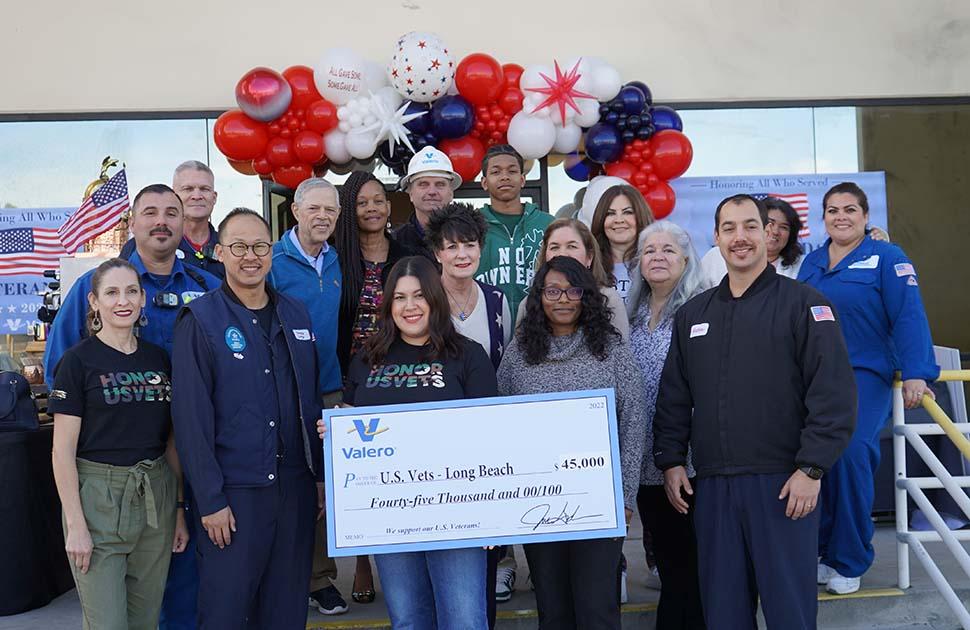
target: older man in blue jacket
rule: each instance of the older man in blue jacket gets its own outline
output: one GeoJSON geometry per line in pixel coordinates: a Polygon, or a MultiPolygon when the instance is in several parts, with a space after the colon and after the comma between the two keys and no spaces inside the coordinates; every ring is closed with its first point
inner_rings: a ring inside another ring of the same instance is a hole
{"type": "Polygon", "coordinates": [[[306,621],[306,606],[319,487],[314,484],[320,470],[321,444],[314,427],[321,411],[312,329],[308,312],[300,302],[267,286],[265,279],[272,266],[270,231],[264,219],[249,209],[235,209],[219,225],[220,242],[215,249],[227,272],[224,286],[193,301],[181,313],[176,325],[173,355],[173,416],[177,446],[184,471],[193,487],[199,530],[199,628],[304,629],[306,621]]]}
{"type": "MultiPolygon", "coordinates": [[[[342,390],[342,378],[336,353],[338,320],[342,277],[336,251],[326,243],[335,228],[340,209],[337,190],[324,178],[311,178],[302,182],[295,191],[292,210],[298,224],[286,232],[274,246],[272,268],[267,279],[278,291],[298,299],[310,312],[319,369],[319,389],[324,407],[331,407],[340,402],[342,390]]],[[[311,602],[322,614],[335,615],[347,612],[347,604],[333,583],[337,576],[336,564],[327,554],[325,521],[321,518],[317,526],[313,568],[310,584],[311,602]]]]}

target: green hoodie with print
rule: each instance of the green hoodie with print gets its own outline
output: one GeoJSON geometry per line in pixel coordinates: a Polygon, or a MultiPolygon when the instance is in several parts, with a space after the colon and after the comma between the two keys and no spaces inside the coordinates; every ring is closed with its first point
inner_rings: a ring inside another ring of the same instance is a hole
{"type": "Polygon", "coordinates": [[[476,277],[479,281],[499,287],[509,302],[511,314],[515,314],[519,304],[525,297],[534,275],[536,258],[540,250],[545,229],[555,218],[540,209],[536,204],[525,203],[522,217],[511,232],[488,203],[480,209],[488,224],[488,230],[476,277]]]}

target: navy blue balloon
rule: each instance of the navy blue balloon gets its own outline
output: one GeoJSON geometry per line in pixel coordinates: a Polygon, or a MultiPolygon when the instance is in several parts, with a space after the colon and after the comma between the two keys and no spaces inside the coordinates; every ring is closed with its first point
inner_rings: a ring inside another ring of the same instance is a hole
{"type": "Polygon", "coordinates": [[[623,103],[616,99],[612,99],[609,103],[611,111],[618,113],[618,114],[624,112],[624,107],[623,103]]]}
{"type": "Polygon", "coordinates": [[[615,126],[621,132],[625,131],[628,127],[628,119],[623,117],[616,121],[615,126]]]}
{"type": "Polygon", "coordinates": [[[627,117],[627,126],[632,129],[636,129],[640,127],[642,123],[641,116],[637,115],[631,115],[627,117]]]}
{"type": "Polygon", "coordinates": [[[421,140],[418,144],[421,146],[416,148],[427,146],[436,146],[439,140],[439,138],[433,133],[430,132],[423,135],[420,139],[421,140]]]}
{"type": "Polygon", "coordinates": [[[463,98],[457,95],[449,95],[438,99],[431,107],[432,131],[439,138],[459,138],[465,136],[473,129],[475,120],[473,107],[463,98]]]}
{"type": "MultiPolygon", "coordinates": [[[[565,172],[572,180],[582,182],[589,181],[591,172],[591,163],[586,159],[576,161],[576,163],[569,167],[565,167],[565,172]]],[[[578,155],[574,153],[570,155],[578,155]]]]}
{"type": "Polygon", "coordinates": [[[615,161],[622,155],[624,147],[620,133],[614,126],[606,123],[598,123],[587,131],[585,143],[586,154],[592,161],[602,164],[615,161]]]}
{"type": "Polygon", "coordinates": [[[633,129],[628,129],[622,132],[621,138],[624,144],[628,144],[632,142],[636,139],[636,133],[633,129]]]}
{"type": "Polygon", "coordinates": [[[615,123],[619,120],[620,116],[618,112],[610,111],[604,118],[603,116],[602,122],[610,123],[611,124],[615,123]]]}
{"type": "Polygon", "coordinates": [[[636,138],[642,140],[647,140],[653,135],[654,129],[652,126],[642,126],[636,130],[636,138]]]}
{"type": "Polygon", "coordinates": [[[404,126],[409,130],[417,134],[423,134],[428,133],[431,129],[431,123],[430,104],[426,103],[420,103],[411,101],[404,112],[407,114],[413,114],[421,112],[427,112],[426,114],[408,122],[404,126]]]}
{"type": "Polygon", "coordinates": [[[683,124],[681,118],[674,109],[666,106],[656,106],[651,108],[651,115],[653,119],[653,124],[657,131],[661,130],[672,129],[679,131],[683,131],[683,124]]]}
{"type": "Polygon", "coordinates": [[[645,83],[638,81],[632,81],[627,83],[624,87],[629,86],[633,86],[640,89],[644,96],[645,100],[645,105],[650,106],[653,102],[652,93],[645,83]]]}
{"type": "Polygon", "coordinates": [[[632,85],[625,85],[619,92],[615,98],[615,100],[621,103],[624,112],[629,115],[637,115],[642,112],[646,103],[646,96],[639,87],[632,85]]]}

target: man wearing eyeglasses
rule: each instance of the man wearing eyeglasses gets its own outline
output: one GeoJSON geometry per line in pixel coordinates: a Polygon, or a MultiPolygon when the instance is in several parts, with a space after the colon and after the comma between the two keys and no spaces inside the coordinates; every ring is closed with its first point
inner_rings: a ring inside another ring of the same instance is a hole
{"type": "MultiPolygon", "coordinates": [[[[318,391],[325,407],[331,408],[341,401],[342,379],[336,352],[337,334],[342,277],[336,251],[326,243],[335,228],[340,209],[337,190],[324,178],[310,178],[302,182],[295,191],[291,209],[298,224],[283,234],[273,248],[273,268],[266,280],[276,289],[297,299],[306,306],[310,313],[319,373],[318,391]]],[[[310,604],[327,616],[347,612],[347,604],[333,582],[337,576],[337,566],[327,553],[325,521],[322,517],[323,495],[321,490],[318,499],[320,509],[313,555],[314,562],[310,582],[310,604]]]]}
{"type": "Polygon", "coordinates": [[[321,413],[312,327],[306,307],[297,299],[278,292],[265,282],[273,263],[270,229],[263,217],[250,209],[236,208],[220,223],[216,253],[227,271],[224,286],[197,299],[181,311],[176,327],[173,354],[173,413],[177,446],[184,471],[194,490],[194,512],[202,516],[196,521],[200,579],[198,625],[202,628],[304,629],[314,533],[321,445],[314,426],[321,413]]]}

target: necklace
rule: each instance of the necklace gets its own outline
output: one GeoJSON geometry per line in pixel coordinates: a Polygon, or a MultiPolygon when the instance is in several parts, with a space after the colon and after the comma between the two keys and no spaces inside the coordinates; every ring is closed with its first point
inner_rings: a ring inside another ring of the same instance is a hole
{"type": "Polygon", "coordinates": [[[452,304],[459,310],[458,319],[463,322],[467,320],[471,313],[467,312],[467,308],[475,292],[475,286],[473,285],[466,298],[462,307],[449,291],[445,290],[452,304]]]}

